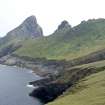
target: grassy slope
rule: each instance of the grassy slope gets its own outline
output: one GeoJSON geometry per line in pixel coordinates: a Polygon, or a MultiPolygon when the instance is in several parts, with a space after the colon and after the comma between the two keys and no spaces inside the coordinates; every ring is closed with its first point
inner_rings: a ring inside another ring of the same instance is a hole
{"type": "Polygon", "coordinates": [[[79,82],[71,92],[68,90],[64,95],[53,102],[48,104],[49,105],[105,105],[105,71],[104,71],[97,73],[87,77],[79,82]]]}
{"type": "Polygon", "coordinates": [[[95,51],[105,48],[105,44],[104,46],[105,40],[105,20],[103,19],[99,19],[95,20],[90,20],[86,22],[83,22],[77,26],[71,29],[67,29],[61,30],[57,32],[50,36],[42,38],[36,39],[31,39],[23,42],[23,47],[16,51],[15,54],[22,56],[28,56],[36,58],[34,57],[45,57],[49,59],[72,59],[80,57],[88,54],[95,51]]]}
{"type": "Polygon", "coordinates": [[[81,65],[72,67],[73,68],[84,68],[93,67],[97,68],[104,67],[105,65],[105,60],[101,60],[103,61],[99,61],[91,63],[81,65]]]}
{"type": "Polygon", "coordinates": [[[20,44],[21,44],[22,40],[25,40],[25,37],[16,37],[15,35],[13,36],[8,35],[0,39],[0,51],[3,47],[4,48],[12,44],[14,45],[15,44],[16,45],[17,43],[17,45],[20,44]]]}

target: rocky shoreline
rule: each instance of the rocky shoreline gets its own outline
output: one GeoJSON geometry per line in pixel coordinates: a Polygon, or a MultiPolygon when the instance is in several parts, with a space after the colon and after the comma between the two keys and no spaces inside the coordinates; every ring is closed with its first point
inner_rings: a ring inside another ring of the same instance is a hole
{"type": "Polygon", "coordinates": [[[57,73],[63,71],[64,69],[64,68],[66,61],[64,60],[59,61],[55,60],[48,60],[45,58],[34,58],[23,56],[21,57],[13,54],[11,55],[7,55],[0,58],[0,64],[2,64],[12,66],[16,66],[18,67],[30,69],[37,74],[44,77],[46,76],[53,75],[57,75],[57,73]]]}
{"type": "Polygon", "coordinates": [[[105,67],[98,68],[90,67],[91,68],[86,67],[88,68],[83,68],[85,69],[81,68],[72,69],[69,71],[66,72],[70,75],[68,77],[66,73],[60,75],[60,77],[59,77],[54,80],[50,80],[50,78],[48,78],[32,82],[29,84],[34,84],[32,85],[37,86],[39,87],[35,89],[29,94],[30,96],[39,98],[42,102],[43,103],[45,104],[52,101],[58,97],[59,96],[63,94],[63,91],[64,93],[67,89],[71,89],[72,91],[72,89],[79,80],[85,77],[94,73],[96,73],[105,69],[105,67]],[[65,82],[63,78],[64,78],[64,75],[66,75],[67,80],[65,82]]]}
{"type": "MultiPolygon", "coordinates": [[[[95,68],[97,67],[85,67],[87,68],[78,67],[76,68],[72,66],[76,64],[72,62],[68,62],[64,60],[59,61],[55,60],[48,60],[45,58],[35,58],[25,57],[21,57],[11,54],[13,55],[8,55],[1,58],[0,61],[1,64],[12,66],[16,66],[24,68],[26,68],[30,69],[37,74],[43,77],[42,79],[35,81],[31,81],[30,80],[29,85],[32,85],[39,88],[36,88],[29,94],[30,96],[39,98],[43,103],[47,103],[54,100],[55,99],[68,89],[72,89],[73,86],[81,79],[93,73],[95,73],[103,70],[105,67],[95,68]]],[[[79,65],[79,62],[78,63],[79,65]]]]}

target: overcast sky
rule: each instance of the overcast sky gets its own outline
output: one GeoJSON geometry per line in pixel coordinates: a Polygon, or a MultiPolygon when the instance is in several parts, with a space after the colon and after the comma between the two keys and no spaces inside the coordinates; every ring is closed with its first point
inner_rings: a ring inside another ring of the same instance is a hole
{"type": "Polygon", "coordinates": [[[0,0],[0,36],[2,36],[6,35],[6,33],[17,26],[24,20],[31,15],[35,15],[39,24],[43,28],[44,34],[45,35],[51,34],[63,20],[68,20],[69,23],[73,26],[77,25],[78,24],[83,20],[85,20],[95,18],[105,18],[105,0],[0,0]]]}

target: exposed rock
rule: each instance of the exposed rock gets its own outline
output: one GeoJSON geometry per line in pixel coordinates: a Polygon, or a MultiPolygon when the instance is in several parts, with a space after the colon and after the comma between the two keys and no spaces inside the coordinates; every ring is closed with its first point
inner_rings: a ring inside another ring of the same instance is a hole
{"type": "Polygon", "coordinates": [[[8,33],[7,36],[10,36],[15,37],[13,36],[19,37],[23,37],[21,38],[26,37],[38,37],[43,36],[43,32],[42,29],[38,24],[35,16],[31,16],[29,17],[19,26],[8,33]]]}
{"type": "Polygon", "coordinates": [[[57,30],[61,30],[65,28],[71,28],[70,24],[65,20],[63,21],[62,21],[60,25],[59,25],[57,30]]]}
{"type": "Polygon", "coordinates": [[[66,88],[63,84],[57,84],[59,83],[55,84],[57,83],[54,83],[40,87],[36,89],[31,93],[28,95],[39,98],[39,100],[40,98],[42,102],[45,103],[49,102],[53,100],[58,96],[62,94],[63,90],[64,92],[66,88]]]}
{"type": "Polygon", "coordinates": [[[58,75],[59,70],[60,71],[63,71],[64,67],[65,60],[60,61],[52,60],[48,60],[44,58],[34,58],[22,56],[22,57],[12,54],[11,55],[7,55],[2,57],[1,56],[0,63],[3,64],[11,66],[16,66],[30,69],[37,74],[41,76],[45,76],[43,77],[48,76],[46,77],[50,76],[51,77],[53,75],[58,75]]]}
{"type": "Polygon", "coordinates": [[[69,71],[64,72],[56,79],[49,82],[49,78],[48,80],[43,79],[33,82],[33,86],[35,83],[35,86],[40,86],[34,90],[29,94],[30,96],[39,98],[43,103],[47,103],[54,100],[55,99],[65,91],[69,88],[69,89],[73,89],[71,88],[81,79],[85,77],[94,73],[96,73],[104,70],[105,68],[105,67],[96,68],[94,67],[89,67],[85,68],[74,68],[67,70],[69,71]],[[43,83],[42,85],[40,84],[43,83]],[[47,82],[49,83],[46,83],[47,82]]]}
{"type": "Polygon", "coordinates": [[[65,40],[67,36],[69,35],[69,36],[72,36],[73,35],[67,34],[72,31],[72,28],[71,25],[65,20],[61,22],[61,24],[60,25],[58,25],[58,28],[54,31],[53,35],[56,35],[56,37],[62,36],[62,37],[59,38],[65,37],[63,38],[65,40]],[[63,35],[63,36],[62,35],[63,35]]]}

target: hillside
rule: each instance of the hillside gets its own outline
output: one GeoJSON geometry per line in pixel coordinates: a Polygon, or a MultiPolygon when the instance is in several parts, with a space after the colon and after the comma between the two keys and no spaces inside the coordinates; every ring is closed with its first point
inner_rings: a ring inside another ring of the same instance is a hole
{"type": "Polygon", "coordinates": [[[83,79],[78,83],[76,85],[71,91],[69,89],[66,93],[65,92],[63,96],[58,98],[57,100],[53,102],[48,104],[49,105],[104,105],[105,103],[105,94],[104,96],[105,90],[105,71],[104,71],[97,73],[87,77],[83,79]]]}
{"type": "MultiPolygon", "coordinates": [[[[76,94],[79,90],[80,88],[80,90],[83,88],[79,87],[78,88],[77,87],[78,91],[76,91],[74,90],[76,85],[80,81],[88,76],[93,75],[91,74],[99,73],[103,71],[105,71],[105,60],[103,61],[97,62],[83,65],[79,66],[71,67],[73,68],[69,67],[65,67],[62,71],[60,71],[56,78],[52,76],[50,78],[46,78],[38,81],[34,81],[30,83],[32,84],[39,87],[39,88],[36,89],[31,92],[33,93],[30,93],[30,96],[36,97],[40,99],[41,99],[41,101],[45,103],[50,102],[54,100],[55,101],[53,105],[57,105],[56,101],[58,100],[62,102],[63,104],[64,102],[64,105],[70,105],[65,103],[66,99],[65,99],[62,101],[62,96],[67,97],[69,93],[73,93],[75,91],[76,94]],[[65,91],[67,92],[64,92],[65,91]],[[59,96],[61,97],[58,97],[59,96]]],[[[105,75],[102,75],[103,79],[104,78],[103,76],[105,75]]],[[[94,92],[93,94],[95,94],[94,92]]],[[[59,101],[58,104],[59,105],[59,101]]],[[[85,90],[85,87],[84,88],[85,90]]]]}
{"type": "Polygon", "coordinates": [[[63,26],[64,27],[60,29],[59,27],[62,26],[62,25],[63,21],[59,26],[57,30],[51,35],[47,37],[37,39],[30,39],[22,43],[22,47],[16,51],[15,50],[15,54],[19,55],[20,56],[27,56],[37,58],[45,57],[48,59],[65,59],[69,60],[80,57],[87,55],[91,53],[105,48],[104,44],[105,42],[105,19],[91,19],[93,20],[84,21],[80,23],[80,24],[76,26],[71,28],[71,27],[66,21],[65,24],[67,24],[63,26]]]}
{"type": "Polygon", "coordinates": [[[105,63],[105,19],[99,18],[101,19],[91,19],[87,21],[83,21],[78,25],[74,27],[71,27],[71,26],[66,20],[62,21],[60,25],[58,27],[54,32],[54,33],[48,36],[43,36],[42,28],[39,26],[35,17],[31,16],[31,17],[27,18],[23,23],[16,28],[11,31],[4,37],[0,39],[0,63],[3,64],[13,66],[17,66],[25,68],[31,69],[36,73],[39,75],[44,77],[44,79],[37,81],[30,82],[32,86],[33,85],[38,86],[40,87],[36,89],[29,95],[42,99],[44,103],[51,101],[57,98],[57,99],[53,102],[48,104],[49,105],[79,105],[83,104],[88,105],[101,105],[105,103],[104,98],[104,94],[101,93],[104,92],[104,85],[105,63]],[[61,94],[65,91],[66,91],[63,95],[61,94]],[[62,97],[56,98],[60,95],[62,97]]]}
{"type": "Polygon", "coordinates": [[[5,55],[9,53],[10,55],[10,52],[12,53],[14,51],[18,48],[22,46],[22,42],[27,40],[30,39],[35,39],[39,37],[43,37],[43,31],[42,29],[37,22],[37,20],[35,16],[31,16],[27,18],[20,24],[20,25],[6,34],[7,35],[1,38],[0,39],[0,56],[1,56],[5,55]],[[10,51],[8,50],[12,50],[10,51]]]}

